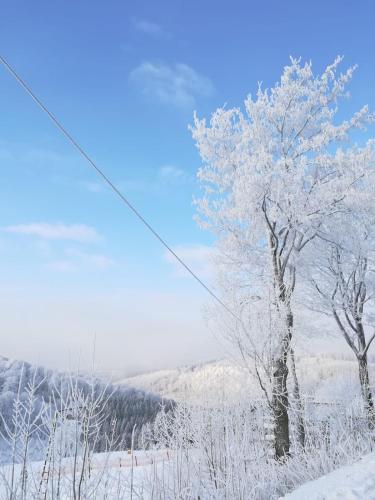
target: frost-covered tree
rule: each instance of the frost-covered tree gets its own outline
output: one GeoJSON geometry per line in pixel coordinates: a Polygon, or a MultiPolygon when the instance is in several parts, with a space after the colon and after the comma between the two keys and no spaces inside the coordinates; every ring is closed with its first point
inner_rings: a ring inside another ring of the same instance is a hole
{"type": "MultiPolygon", "coordinates": [[[[351,206],[334,218],[312,247],[315,256],[311,260],[310,278],[316,293],[319,303],[314,302],[314,295],[310,300],[315,308],[333,316],[339,331],[354,354],[358,363],[358,371],[361,391],[370,424],[375,426],[375,414],[374,403],[370,385],[367,356],[369,349],[375,337],[374,307],[375,303],[375,213],[372,207],[371,198],[373,191],[373,185],[371,181],[371,175],[367,175],[365,181],[367,193],[361,190],[356,198],[356,207],[351,206]]],[[[373,173],[372,169],[375,165],[374,158],[368,157],[369,174],[373,173]]]]}
{"type": "Polygon", "coordinates": [[[294,320],[292,300],[295,292],[299,253],[316,237],[325,220],[340,210],[340,205],[361,177],[363,168],[362,155],[354,149],[340,149],[339,144],[347,140],[351,130],[362,127],[371,119],[366,106],[347,120],[336,123],[338,100],[346,94],[346,87],[353,76],[354,67],[342,74],[336,72],[343,58],[338,58],[319,75],[314,76],[311,63],[302,64],[295,58],[284,70],[280,81],[270,90],[263,90],[260,85],[254,100],[250,95],[245,101],[244,112],[238,108],[216,110],[209,121],[195,117],[192,132],[204,164],[197,174],[206,192],[198,203],[201,224],[215,233],[218,238],[218,245],[229,276],[233,271],[233,286],[240,286],[250,294],[262,293],[262,285],[257,283],[261,277],[267,288],[273,287],[275,303],[279,313],[281,327],[276,330],[272,365],[272,401],[275,423],[275,452],[277,459],[289,454],[288,393],[287,389],[288,365],[294,320]]]}

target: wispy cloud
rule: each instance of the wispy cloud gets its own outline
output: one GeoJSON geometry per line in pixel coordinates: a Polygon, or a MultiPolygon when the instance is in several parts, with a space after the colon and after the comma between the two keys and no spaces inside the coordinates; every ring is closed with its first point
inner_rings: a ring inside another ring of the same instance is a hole
{"type": "MultiPolygon", "coordinates": [[[[207,279],[212,278],[213,274],[213,262],[215,254],[215,249],[211,246],[200,244],[181,244],[172,248],[180,258],[200,277],[207,279]]],[[[169,252],[165,252],[164,256],[167,262],[173,265],[178,276],[189,276],[189,274],[173,256],[169,252]]]]}
{"type": "Polygon", "coordinates": [[[98,269],[107,269],[113,266],[114,264],[114,260],[109,257],[105,255],[97,254],[92,254],[87,256],[88,262],[93,266],[98,269]]]}
{"type": "Polygon", "coordinates": [[[46,264],[47,268],[59,272],[72,272],[91,269],[101,270],[106,270],[114,266],[115,262],[112,258],[106,255],[97,253],[92,253],[75,248],[66,248],[64,251],[64,255],[60,258],[49,260],[46,264]]]}
{"type": "Polygon", "coordinates": [[[186,171],[180,168],[173,165],[163,165],[159,170],[158,174],[159,178],[163,183],[170,184],[180,184],[188,181],[189,177],[186,172],[186,171]]]}
{"type": "Polygon", "coordinates": [[[170,34],[166,31],[158,24],[154,22],[144,19],[132,19],[133,25],[136,30],[142,33],[155,38],[170,38],[170,34]]]}
{"type": "Polygon", "coordinates": [[[177,107],[184,108],[191,108],[195,105],[197,97],[210,97],[214,92],[214,87],[212,82],[209,78],[198,73],[191,67],[185,64],[177,64],[174,66],[149,62],[144,62],[133,70],[130,74],[129,79],[140,87],[143,93],[157,99],[163,103],[171,104],[177,107]]]}
{"type": "Polygon", "coordinates": [[[44,180],[56,185],[67,185],[71,186],[72,180],[77,181],[77,166],[80,161],[79,157],[73,153],[69,153],[47,149],[31,147],[27,144],[21,143],[0,143],[0,161],[6,164],[10,172],[18,172],[20,176],[33,174],[38,171],[38,175],[43,175],[44,180]]]}
{"type": "Polygon", "coordinates": [[[118,186],[125,194],[130,192],[135,193],[151,195],[164,195],[167,188],[179,186],[182,187],[183,185],[192,181],[192,176],[185,170],[176,166],[167,164],[160,167],[160,168],[148,173],[146,178],[134,178],[119,182],[118,186]]]}
{"type": "Polygon", "coordinates": [[[98,240],[99,236],[95,228],[82,224],[73,224],[69,225],[60,223],[54,224],[43,222],[34,223],[6,226],[0,229],[5,232],[15,234],[33,236],[49,240],[65,240],[83,243],[92,242],[98,240]]]}

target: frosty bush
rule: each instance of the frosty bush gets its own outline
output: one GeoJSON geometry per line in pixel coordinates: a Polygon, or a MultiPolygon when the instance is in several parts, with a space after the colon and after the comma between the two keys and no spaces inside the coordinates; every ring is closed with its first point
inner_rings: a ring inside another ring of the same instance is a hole
{"type": "Polygon", "coordinates": [[[178,404],[172,412],[161,412],[152,427],[148,426],[144,431],[144,445],[169,450],[172,459],[164,464],[163,469],[154,469],[149,478],[148,487],[152,498],[183,499],[244,499],[264,500],[275,499],[304,482],[320,476],[340,466],[351,462],[374,448],[374,434],[370,429],[360,401],[348,411],[338,404],[328,405],[310,401],[305,403],[306,445],[304,451],[299,448],[294,422],[298,421],[291,411],[291,432],[292,453],[288,461],[280,462],[273,459],[272,425],[272,413],[266,402],[259,401],[252,404],[242,403],[227,405],[223,402],[215,407],[178,404]]]}

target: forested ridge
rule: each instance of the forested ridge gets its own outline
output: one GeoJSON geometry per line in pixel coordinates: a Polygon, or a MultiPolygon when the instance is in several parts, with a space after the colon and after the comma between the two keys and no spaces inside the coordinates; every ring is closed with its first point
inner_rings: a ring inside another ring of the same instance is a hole
{"type": "MultiPolygon", "coordinates": [[[[0,357],[0,434],[5,435],[7,426],[12,428],[16,401],[21,402],[21,407],[26,412],[31,391],[35,392],[33,403],[33,414],[37,415],[43,406],[47,405],[51,413],[58,412],[60,407],[66,407],[66,403],[69,393],[73,391],[86,397],[102,395],[103,414],[100,419],[101,433],[95,444],[96,451],[104,451],[107,446],[108,435],[114,434],[114,448],[122,449],[130,447],[133,428],[135,428],[135,447],[142,428],[146,423],[153,422],[162,405],[170,405],[170,401],[164,401],[158,396],[146,391],[122,385],[118,386],[106,382],[98,377],[85,374],[74,374],[56,371],[39,366],[35,366],[27,362],[0,357]]],[[[37,432],[42,440],[43,433],[37,432]]],[[[40,429],[44,426],[39,421],[40,429]]]]}

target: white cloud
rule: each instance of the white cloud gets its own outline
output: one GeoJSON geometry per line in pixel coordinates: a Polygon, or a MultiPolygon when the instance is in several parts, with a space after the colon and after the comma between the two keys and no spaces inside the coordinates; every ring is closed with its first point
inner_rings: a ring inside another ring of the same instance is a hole
{"type": "MultiPolygon", "coordinates": [[[[192,270],[199,277],[206,279],[211,279],[213,276],[213,261],[215,253],[215,249],[211,246],[200,244],[187,244],[183,245],[178,245],[172,248],[176,253],[192,270]]],[[[165,252],[165,260],[173,265],[178,276],[191,276],[173,256],[170,252],[165,252]]]]}
{"type": "Polygon", "coordinates": [[[190,108],[194,106],[196,101],[196,97],[202,96],[205,97],[211,96],[214,92],[214,87],[212,82],[209,78],[199,74],[191,67],[185,64],[177,64],[174,66],[170,66],[163,64],[144,62],[130,73],[129,79],[141,87],[143,93],[156,98],[161,102],[171,104],[183,108],[190,108]]]}
{"type": "Polygon", "coordinates": [[[43,239],[52,240],[68,240],[82,243],[95,241],[99,239],[99,236],[95,228],[82,224],[74,224],[68,225],[59,223],[55,224],[40,222],[39,223],[35,223],[15,225],[7,226],[2,228],[2,231],[15,234],[35,236],[43,239]]]}
{"type": "Polygon", "coordinates": [[[154,22],[144,19],[133,19],[133,25],[137,31],[138,31],[155,38],[169,38],[170,34],[165,31],[160,25],[154,22]]]}
{"type": "Polygon", "coordinates": [[[144,178],[142,179],[138,178],[129,179],[118,183],[119,189],[126,193],[133,192],[148,195],[162,195],[165,193],[165,189],[169,187],[174,187],[191,181],[192,177],[185,170],[173,165],[164,165],[152,172],[148,179],[144,178]]]}
{"type": "Polygon", "coordinates": [[[182,183],[188,180],[188,176],[184,170],[180,168],[176,167],[172,165],[163,165],[159,170],[158,174],[161,181],[165,183],[170,184],[182,183]]]}
{"type": "Polygon", "coordinates": [[[106,269],[113,266],[114,262],[112,259],[104,255],[98,254],[94,254],[92,255],[88,255],[88,259],[91,264],[95,267],[99,269],[106,269]]]}

